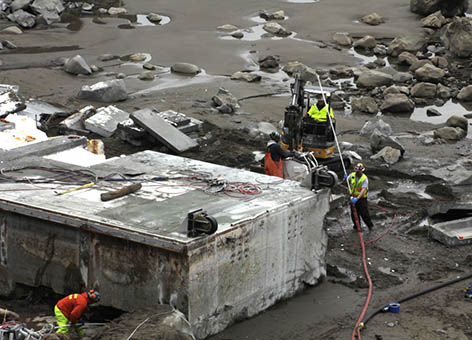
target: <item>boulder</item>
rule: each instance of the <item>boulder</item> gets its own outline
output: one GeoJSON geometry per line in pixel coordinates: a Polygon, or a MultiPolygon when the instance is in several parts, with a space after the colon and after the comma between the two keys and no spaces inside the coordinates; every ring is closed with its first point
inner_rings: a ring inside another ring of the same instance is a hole
{"type": "Polygon", "coordinates": [[[451,23],[447,25],[445,31],[441,37],[442,40],[446,48],[454,55],[461,58],[466,58],[472,56],[472,25],[468,18],[455,18],[451,23]]]}
{"type": "Polygon", "coordinates": [[[378,121],[367,121],[361,129],[360,132],[361,135],[369,138],[376,129],[382,133],[383,135],[390,136],[392,133],[392,129],[390,125],[386,123],[381,119],[376,120],[378,121]]]}
{"type": "Polygon", "coordinates": [[[22,34],[23,32],[19,27],[15,26],[10,26],[1,30],[2,33],[11,34],[22,34]]]}
{"type": "Polygon", "coordinates": [[[398,56],[401,53],[405,51],[411,52],[415,52],[422,49],[426,43],[424,36],[419,34],[412,34],[403,36],[396,38],[389,44],[387,52],[390,55],[394,57],[398,56]]]}
{"type": "Polygon", "coordinates": [[[155,76],[153,72],[151,71],[143,71],[138,75],[138,79],[146,81],[150,81],[155,79],[155,76]]]}
{"type": "Polygon", "coordinates": [[[450,88],[441,84],[438,84],[437,91],[437,97],[445,100],[449,99],[452,96],[450,88]]]}
{"type": "Polygon", "coordinates": [[[441,139],[447,142],[455,142],[462,139],[466,136],[466,131],[460,128],[456,127],[442,127],[444,128],[440,128],[433,131],[434,134],[434,138],[439,139],[441,139]]]}
{"type": "Polygon", "coordinates": [[[371,49],[375,48],[376,44],[376,39],[373,37],[369,35],[367,35],[362,38],[354,42],[354,47],[366,49],[371,49]]]}
{"type": "Polygon", "coordinates": [[[365,15],[365,16],[361,18],[361,21],[367,24],[372,25],[379,25],[385,22],[383,18],[383,17],[376,13],[370,13],[372,14],[365,15]]]}
{"type": "Polygon", "coordinates": [[[65,9],[61,0],[34,0],[30,7],[33,12],[39,17],[48,25],[53,23],[60,21],[59,13],[60,15],[65,9]]]}
{"type": "Polygon", "coordinates": [[[110,7],[107,12],[108,12],[109,15],[113,16],[118,15],[122,15],[127,14],[127,10],[125,8],[121,7],[110,7]]]}
{"type": "Polygon", "coordinates": [[[163,19],[164,17],[158,14],[154,13],[149,13],[146,17],[150,22],[155,23],[160,23],[163,19]]]}
{"type": "Polygon", "coordinates": [[[454,115],[450,117],[449,117],[447,121],[446,122],[446,126],[451,127],[457,127],[467,132],[469,123],[467,118],[466,118],[462,116],[454,115]]]}
{"type": "Polygon", "coordinates": [[[433,13],[426,17],[421,20],[422,27],[437,28],[435,29],[440,28],[446,23],[446,19],[441,13],[441,11],[436,11],[438,12],[433,13]]]}
{"type": "Polygon", "coordinates": [[[353,98],[352,101],[352,111],[355,112],[363,112],[371,114],[376,114],[378,111],[378,106],[374,99],[374,98],[368,96],[364,96],[360,98],[353,98]]]}
{"type": "Polygon", "coordinates": [[[333,40],[337,43],[342,46],[351,46],[352,44],[352,38],[351,38],[349,33],[345,32],[335,32],[333,35],[333,40]]]}
{"type": "Polygon", "coordinates": [[[235,31],[239,29],[237,26],[229,24],[225,24],[217,27],[217,30],[229,32],[235,31]]]}
{"type": "Polygon", "coordinates": [[[231,77],[232,80],[244,80],[248,82],[257,82],[261,80],[261,76],[253,73],[241,71],[239,71],[234,73],[233,73],[231,77]]]}
{"type": "Polygon", "coordinates": [[[264,19],[268,21],[271,20],[284,20],[285,18],[285,13],[283,10],[279,10],[272,13],[268,13],[267,11],[263,11],[259,13],[259,16],[264,19]]]}
{"type": "Polygon", "coordinates": [[[412,80],[413,79],[413,75],[407,72],[398,72],[393,75],[393,81],[396,83],[406,83],[412,80]]]}
{"type": "Polygon", "coordinates": [[[263,29],[269,33],[273,34],[274,35],[281,36],[285,37],[291,35],[291,32],[287,30],[279,24],[275,22],[270,22],[265,24],[264,23],[263,29]]]}
{"type": "Polygon", "coordinates": [[[404,51],[398,55],[398,63],[401,65],[412,65],[418,61],[418,58],[410,52],[404,51]]]}
{"type": "Polygon", "coordinates": [[[447,69],[448,67],[448,61],[445,57],[439,56],[434,56],[431,60],[432,64],[437,67],[443,69],[447,69]]]}
{"type": "Polygon", "coordinates": [[[258,61],[259,67],[262,69],[278,69],[279,67],[279,57],[277,56],[265,56],[258,59],[258,61]]]}
{"type": "Polygon", "coordinates": [[[83,58],[82,56],[78,55],[77,55],[73,57],[68,59],[64,65],[64,70],[68,73],[74,74],[76,75],[80,74],[85,75],[89,75],[93,72],[89,66],[83,58]]]}
{"type": "Polygon", "coordinates": [[[415,76],[419,81],[426,82],[437,83],[441,82],[441,81],[445,74],[445,71],[431,64],[425,64],[425,65],[415,71],[415,76]]]}
{"type": "Polygon", "coordinates": [[[193,64],[187,63],[175,63],[175,64],[171,66],[171,71],[177,73],[188,74],[195,75],[201,72],[201,69],[197,66],[193,64]]]}
{"type": "Polygon", "coordinates": [[[456,16],[464,16],[467,11],[468,7],[468,0],[410,0],[410,10],[414,13],[424,16],[429,15],[440,10],[443,15],[448,18],[456,16]]]}
{"type": "Polygon", "coordinates": [[[371,88],[372,87],[378,87],[386,85],[387,86],[393,84],[393,77],[390,75],[383,72],[372,70],[367,70],[369,71],[362,72],[359,76],[357,83],[358,86],[371,88]]]}
{"type": "Polygon", "coordinates": [[[467,102],[471,102],[472,100],[472,85],[469,85],[461,89],[457,96],[457,99],[461,101],[467,102]]]}
{"type": "Polygon", "coordinates": [[[432,83],[422,82],[421,82],[414,85],[411,90],[411,94],[413,97],[428,98],[435,98],[437,93],[437,85],[432,83]]]}
{"type": "Polygon", "coordinates": [[[223,88],[220,88],[215,96],[212,97],[212,102],[216,105],[218,110],[223,113],[232,113],[238,111],[236,110],[240,108],[240,106],[237,99],[230,92],[223,88]]]}
{"type": "Polygon", "coordinates": [[[380,109],[382,112],[399,113],[412,113],[415,106],[413,101],[408,98],[405,94],[390,94],[384,97],[385,100],[380,109]]]}
{"type": "Polygon", "coordinates": [[[392,165],[393,164],[397,163],[402,156],[401,151],[390,146],[386,146],[377,153],[374,155],[370,157],[370,159],[375,160],[381,159],[388,164],[392,165]]]}
{"type": "Polygon", "coordinates": [[[120,79],[110,80],[99,82],[90,86],[87,85],[82,87],[78,94],[79,99],[101,102],[106,102],[104,103],[126,100],[128,96],[127,94],[126,87],[124,81],[120,79]]]}
{"type": "Polygon", "coordinates": [[[370,140],[370,144],[371,150],[375,153],[376,153],[381,150],[387,146],[389,146],[400,151],[402,157],[405,151],[405,150],[402,144],[397,141],[394,137],[388,136],[384,134],[377,129],[374,129],[373,133],[371,135],[370,140]]]}
{"type": "Polygon", "coordinates": [[[31,2],[31,0],[13,0],[10,5],[10,11],[13,12],[14,12],[20,9],[27,9],[29,6],[31,2]]]}
{"type": "Polygon", "coordinates": [[[22,27],[27,28],[31,28],[35,26],[36,22],[35,16],[21,9],[19,9],[12,13],[7,16],[7,18],[11,21],[15,22],[21,26],[22,27]]]}

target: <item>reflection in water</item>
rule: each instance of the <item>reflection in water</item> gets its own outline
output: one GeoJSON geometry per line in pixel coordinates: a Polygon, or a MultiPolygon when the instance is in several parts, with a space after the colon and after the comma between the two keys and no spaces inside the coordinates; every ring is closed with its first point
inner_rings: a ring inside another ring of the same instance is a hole
{"type": "MultiPolygon", "coordinates": [[[[449,118],[454,115],[463,116],[471,113],[472,109],[472,104],[460,103],[456,103],[451,99],[443,105],[438,107],[433,105],[420,108],[416,107],[410,118],[415,121],[419,121],[434,124],[444,124],[447,120],[449,118]],[[434,109],[438,111],[442,115],[438,116],[427,116],[427,109],[434,109]]],[[[468,138],[472,138],[472,126],[469,124],[468,134],[468,138]]]]}
{"type": "Polygon", "coordinates": [[[118,16],[121,18],[127,19],[128,23],[124,24],[120,24],[118,27],[122,29],[128,29],[137,27],[148,26],[161,26],[167,24],[171,21],[170,17],[165,16],[161,15],[162,19],[160,22],[151,22],[147,17],[148,15],[141,14],[133,15],[126,14],[118,16]]]}

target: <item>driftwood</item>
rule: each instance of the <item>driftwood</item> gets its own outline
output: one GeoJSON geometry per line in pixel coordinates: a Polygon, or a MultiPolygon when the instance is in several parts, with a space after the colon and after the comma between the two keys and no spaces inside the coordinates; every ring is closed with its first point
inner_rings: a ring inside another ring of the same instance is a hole
{"type": "Polygon", "coordinates": [[[103,201],[107,201],[115,199],[129,194],[137,191],[142,187],[141,183],[136,183],[131,185],[123,187],[118,190],[113,191],[101,194],[101,200],[103,201]]]}
{"type": "Polygon", "coordinates": [[[7,320],[17,320],[19,319],[19,315],[16,313],[12,311],[6,309],[0,308],[0,321],[7,320]]]}

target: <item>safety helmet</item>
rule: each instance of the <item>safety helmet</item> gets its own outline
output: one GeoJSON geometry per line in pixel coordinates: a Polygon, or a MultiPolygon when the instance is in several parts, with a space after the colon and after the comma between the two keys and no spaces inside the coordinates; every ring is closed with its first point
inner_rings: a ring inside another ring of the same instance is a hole
{"type": "Polygon", "coordinates": [[[281,136],[278,132],[274,131],[272,132],[271,132],[269,136],[272,140],[277,141],[277,142],[281,140],[281,136]]]}
{"type": "Polygon", "coordinates": [[[357,163],[355,167],[354,168],[355,171],[359,171],[364,172],[365,170],[364,164],[362,163],[357,163]]]}
{"type": "Polygon", "coordinates": [[[87,292],[87,294],[89,299],[91,303],[95,303],[99,302],[101,297],[99,292],[94,290],[95,289],[92,289],[87,292]]]}

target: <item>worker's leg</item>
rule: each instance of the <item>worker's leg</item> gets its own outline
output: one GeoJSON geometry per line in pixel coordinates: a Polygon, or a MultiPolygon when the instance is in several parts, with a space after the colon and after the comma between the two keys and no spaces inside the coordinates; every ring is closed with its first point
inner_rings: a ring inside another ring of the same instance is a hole
{"type": "Polygon", "coordinates": [[[85,333],[84,330],[83,326],[81,323],[80,325],[76,325],[75,328],[76,333],[79,337],[83,337],[85,333]]]}
{"type": "Polygon", "coordinates": [[[370,230],[372,230],[373,226],[368,208],[368,205],[367,198],[360,198],[356,204],[356,206],[358,213],[362,219],[369,229],[370,230]]]}
{"type": "Polygon", "coordinates": [[[69,330],[71,328],[66,326],[70,324],[69,320],[67,318],[56,305],[54,309],[54,312],[56,317],[57,323],[59,327],[56,331],[56,333],[68,334],[69,330]]]}

